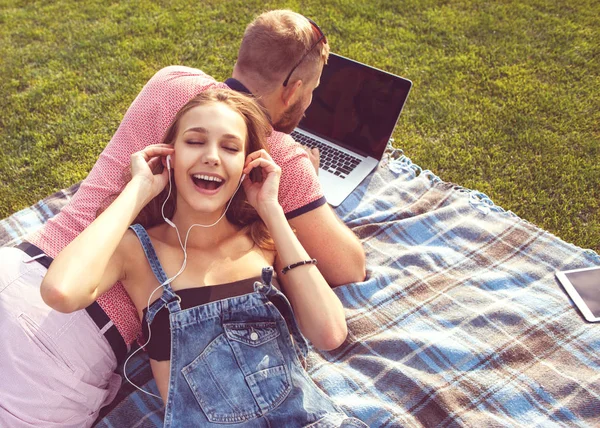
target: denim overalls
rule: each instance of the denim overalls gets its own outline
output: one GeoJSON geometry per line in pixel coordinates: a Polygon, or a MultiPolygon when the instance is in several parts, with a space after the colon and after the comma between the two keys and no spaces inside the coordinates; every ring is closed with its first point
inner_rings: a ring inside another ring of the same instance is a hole
{"type": "MultiPolygon", "coordinates": [[[[301,365],[307,354],[307,344],[298,327],[288,300],[272,283],[273,267],[262,269],[262,282],[254,282],[254,292],[208,303],[184,310],[180,306],[180,297],[175,294],[169,284],[164,286],[162,296],[149,307],[147,318],[150,324],[157,312],[166,306],[170,313],[171,341],[170,382],[164,422],[165,427],[320,427],[367,427],[361,420],[348,417],[315,385],[301,365]]],[[[146,232],[141,226],[135,224],[132,228],[140,240],[153,272],[162,285],[167,279],[146,232]]]]}

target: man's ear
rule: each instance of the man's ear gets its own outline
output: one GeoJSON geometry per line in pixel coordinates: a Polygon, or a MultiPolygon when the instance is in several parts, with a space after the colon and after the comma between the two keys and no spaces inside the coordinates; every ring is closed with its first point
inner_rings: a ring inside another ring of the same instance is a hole
{"type": "Polygon", "coordinates": [[[299,94],[299,90],[303,84],[302,80],[296,80],[296,81],[283,88],[283,90],[281,93],[281,100],[285,107],[287,107],[293,102],[295,94],[299,94]]]}

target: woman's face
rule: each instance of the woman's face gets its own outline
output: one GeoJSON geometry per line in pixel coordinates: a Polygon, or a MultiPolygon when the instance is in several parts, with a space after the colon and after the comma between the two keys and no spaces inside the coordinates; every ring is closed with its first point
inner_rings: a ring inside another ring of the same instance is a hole
{"type": "Polygon", "coordinates": [[[245,142],[247,138],[247,130],[243,117],[223,103],[217,102],[192,108],[181,117],[174,145],[175,151],[173,155],[173,170],[178,193],[178,205],[181,197],[195,211],[208,212],[220,212],[234,194],[240,181],[245,161],[245,142]]]}

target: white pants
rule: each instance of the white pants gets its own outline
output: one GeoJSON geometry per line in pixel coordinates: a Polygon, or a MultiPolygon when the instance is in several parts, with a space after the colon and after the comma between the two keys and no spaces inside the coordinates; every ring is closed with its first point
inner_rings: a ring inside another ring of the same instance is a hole
{"type": "Polygon", "coordinates": [[[120,387],[121,379],[114,371],[117,365],[115,356],[107,341],[85,310],[64,314],[53,310],[44,303],[40,294],[40,283],[47,269],[16,248],[0,248],[0,427],[90,427],[98,415],[100,408],[112,401],[120,387]]]}

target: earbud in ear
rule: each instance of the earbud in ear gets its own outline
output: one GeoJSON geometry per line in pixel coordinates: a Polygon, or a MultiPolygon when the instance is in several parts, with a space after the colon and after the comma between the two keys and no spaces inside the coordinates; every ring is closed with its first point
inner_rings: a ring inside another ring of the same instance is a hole
{"type": "Polygon", "coordinates": [[[240,181],[241,184],[247,176],[246,174],[242,174],[240,181]]]}
{"type": "Polygon", "coordinates": [[[166,157],[167,169],[169,172],[171,169],[171,155],[169,155],[166,157]]]}

